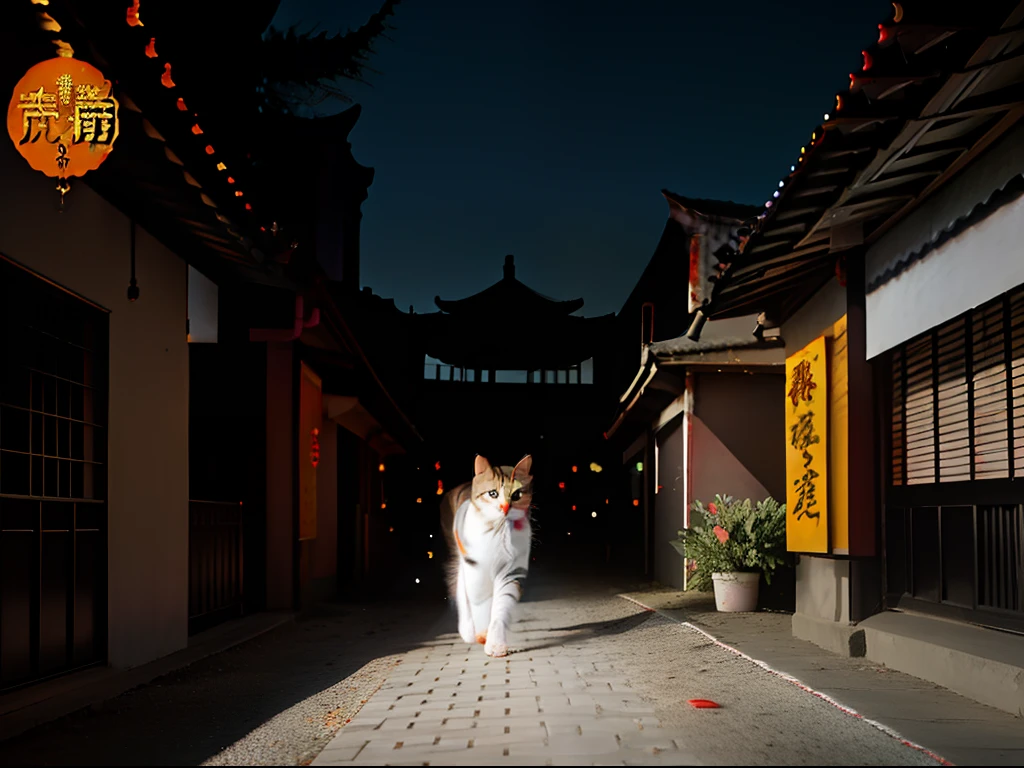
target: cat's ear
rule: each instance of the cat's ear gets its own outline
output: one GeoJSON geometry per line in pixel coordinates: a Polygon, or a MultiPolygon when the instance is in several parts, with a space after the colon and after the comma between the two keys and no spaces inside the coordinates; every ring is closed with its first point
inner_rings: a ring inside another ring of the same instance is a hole
{"type": "Polygon", "coordinates": [[[474,473],[476,475],[480,475],[491,470],[491,466],[487,459],[480,455],[475,456],[474,473]]]}
{"type": "Polygon", "coordinates": [[[528,477],[531,475],[532,459],[531,455],[527,455],[518,462],[513,471],[513,476],[528,477]]]}

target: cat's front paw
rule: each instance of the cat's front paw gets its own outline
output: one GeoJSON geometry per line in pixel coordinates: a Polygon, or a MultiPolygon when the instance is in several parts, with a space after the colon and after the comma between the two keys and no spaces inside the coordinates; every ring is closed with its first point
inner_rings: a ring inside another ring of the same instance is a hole
{"type": "Polygon", "coordinates": [[[472,644],[476,642],[477,638],[474,626],[471,618],[466,619],[460,619],[458,629],[460,637],[465,643],[472,644]]]}
{"type": "Polygon", "coordinates": [[[509,651],[506,638],[506,632],[504,627],[492,625],[488,632],[487,638],[484,649],[486,655],[493,657],[503,657],[507,655],[509,651]]]}

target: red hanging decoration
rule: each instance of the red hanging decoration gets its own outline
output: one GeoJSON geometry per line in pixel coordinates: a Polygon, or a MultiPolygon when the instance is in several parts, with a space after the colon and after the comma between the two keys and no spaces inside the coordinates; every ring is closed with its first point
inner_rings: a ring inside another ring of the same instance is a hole
{"type": "Polygon", "coordinates": [[[310,460],[313,467],[316,468],[320,459],[320,449],[318,437],[319,432],[319,428],[313,428],[311,432],[310,460]]]}
{"type": "Polygon", "coordinates": [[[129,26],[145,26],[139,16],[139,12],[140,0],[134,0],[131,6],[127,8],[126,15],[126,21],[129,26]]]}

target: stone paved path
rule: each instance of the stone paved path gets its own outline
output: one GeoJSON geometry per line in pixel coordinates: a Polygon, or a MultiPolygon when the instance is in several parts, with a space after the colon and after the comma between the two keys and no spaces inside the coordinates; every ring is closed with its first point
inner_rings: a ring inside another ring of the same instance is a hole
{"type": "Polygon", "coordinates": [[[410,649],[379,690],[321,751],[313,765],[937,765],[937,760],[716,645],[705,635],[615,596],[626,590],[611,585],[601,569],[549,568],[532,572],[510,636],[513,653],[502,659],[489,659],[480,646],[466,646],[455,633],[456,618],[451,611],[410,649]],[[687,700],[712,697],[722,709],[693,709],[687,700]]]}
{"type": "MultiPolygon", "coordinates": [[[[519,633],[522,650],[502,659],[488,658],[479,647],[469,647],[455,635],[445,635],[406,656],[400,668],[312,764],[317,765],[474,765],[497,764],[524,765],[701,765],[686,749],[683,731],[660,728],[652,704],[645,703],[601,652],[574,645],[544,647],[553,632],[537,630],[519,633]]],[[[539,618],[535,606],[523,604],[524,624],[539,618]]]]}

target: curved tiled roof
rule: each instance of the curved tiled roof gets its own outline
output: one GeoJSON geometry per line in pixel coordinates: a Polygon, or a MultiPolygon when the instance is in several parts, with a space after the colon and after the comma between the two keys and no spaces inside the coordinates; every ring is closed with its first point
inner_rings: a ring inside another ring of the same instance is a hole
{"type": "Polygon", "coordinates": [[[514,307],[520,313],[545,317],[569,315],[583,307],[584,302],[582,298],[565,301],[559,301],[538,293],[515,278],[515,269],[513,255],[507,255],[505,261],[503,279],[476,294],[457,300],[445,300],[436,295],[434,302],[442,311],[451,314],[472,314],[493,312],[496,307],[514,307]]]}
{"type": "Polygon", "coordinates": [[[710,218],[733,219],[740,222],[755,218],[764,209],[760,206],[743,204],[730,201],[712,199],[684,197],[663,188],[662,193],[669,201],[710,218]]]}

